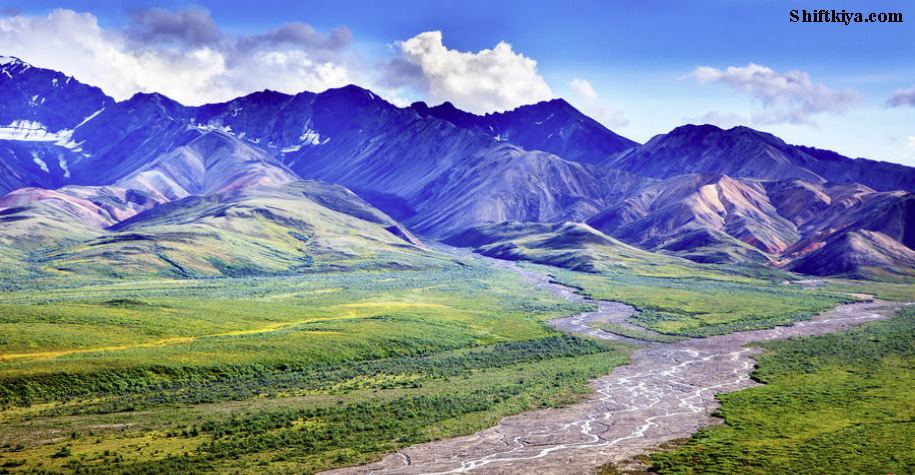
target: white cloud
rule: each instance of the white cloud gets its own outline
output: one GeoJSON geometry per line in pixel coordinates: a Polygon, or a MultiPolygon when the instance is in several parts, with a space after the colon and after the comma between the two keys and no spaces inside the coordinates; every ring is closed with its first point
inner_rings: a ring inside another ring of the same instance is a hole
{"type": "Polygon", "coordinates": [[[589,81],[577,78],[574,78],[570,84],[571,89],[576,93],[580,100],[581,110],[585,113],[609,128],[622,127],[628,125],[629,121],[625,118],[621,112],[617,110],[611,105],[603,103],[589,81]]]}
{"type": "MultiPolygon", "coordinates": [[[[304,91],[318,92],[352,83],[368,87],[399,106],[409,105],[409,99],[421,98],[431,103],[450,101],[458,107],[476,113],[499,111],[553,98],[551,88],[538,73],[536,61],[514,51],[509,44],[502,42],[491,49],[465,53],[445,47],[441,32],[427,32],[393,45],[390,57],[375,63],[365,63],[353,48],[353,33],[344,26],[323,34],[307,24],[296,22],[242,36],[227,33],[204,8],[192,7],[181,10],[152,8],[131,12],[122,28],[101,28],[95,15],[60,8],[45,16],[32,16],[16,13],[0,19],[0,54],[14,56],[36,66],[61,71],[85,83],[97,86],[119,101],[139,92],[158,92],[188,105],[225,101],[266,88],[292,94],[304,91]]],[[[618,124],[619,117],[611,107],[598,104],[595,94],[593,113],[610,125],[618,124]]]]}
{"type": "Polygon", "coordinates": [[[812,82],[808,73],[795,70],[779,73],[765,66],[750,63],[744,67],[728,67],[725,71],[709,67],[698,67],[686,77],[694,78],[701,86],[710,83],[723,83],[738,91],[751,95],[762,103],[762,110],[752,112],[751,121],[762,124],[788,123],[797,124],[812,123],[811,115],[821,113],[841,114],[852,104],[858,101],[859,97],[858,93],[851,89],[835,91],[820,83],[816,84],[812,82]]]}
{"type": "Polygon", "coordinates": [[[598,96],[589,81],[575,78],[570,82],[570,87],[583,99],[587,101],[597,101],[598,96]]]}
{"type": "Polygon", "coordinates": [[[887,102],[888,107],[901,107],[906,106],[915,107],[915,86],[908,89],[898,89],[891,98],[887,102]]]}
{"type": "Polygon", "coordinates": [[[741,115],[733,113],[724,113],[720,111],[714,110],[696,119],[689,119],[686,121],[701,124],[712,124],[724,129],[728,129],[736,126],[745,125],[752,125],[752,121],[741,115]]]}
{"type": "Polygon", "coordinates": [[[915,136],[911,136],[906,138],[905,149],[903,156],[904,160],[908,161],[910,165],[915,165],[915,136]]]}
{"type": "Polygon", "coordinates": [[[44,17],[15,16],[0,18],[0,42],[3,46],[2,54],[16,56],[34,65],[62,71],[83,82],[101,87],[105,92],[120,100],[139,92],[159,92],[188,105],[228,100],[241,95],[267,88],[294,94],[303,90],[317,91],[349,84],[349,72],[343,56],[352,39],[348,28],[339,28],[325,36],[303,23],[292,23],[260,34],[237,38],[222,32],[206,10],[192,8],[176,12],[156,8],[134,12],[130,26],[122,30],[105,30],[100,27],[94,15],[59,9],[44,17]]]}
{"type": "Polygon", "coordinates": [[[511,45],[501,42],[492,49],[485,49],[476,53],[453,50],[443,45],[441,31],[424,32],[408,40],[395,44],[396,56],[382,64],[380,81],[383,86],[396,90],[411,87],[419,89],[430,103],[450,101],[458,108],[480,114],[488,112],[509,110],[519,106],[553,98],[551,89],[537,71],[535,61],[513,51],[511,45]]]}

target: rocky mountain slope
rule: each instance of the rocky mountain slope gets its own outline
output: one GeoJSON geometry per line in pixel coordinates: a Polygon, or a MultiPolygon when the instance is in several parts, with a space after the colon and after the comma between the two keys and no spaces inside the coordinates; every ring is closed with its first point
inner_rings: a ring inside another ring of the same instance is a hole
{"type": "Polygon", "coordinates": [[[432,116],[449,122],[459,127],[487,134],[493,137],[516,144],[528,150],[546,151],[566,159],[583,163],[600,164],[613,155],[631,148],[639,144],[611,131],[595,120],[583,114],[561,98],[524,106],[510,111],[479,116],[457,109],[449,102],[431,108],[421,101],[410,106],[422,116],[432,116]]]}
{"type": "Polygon", "coordinates": [[[547,223],[485,251],[506,256],[520,252],[545,262],[549,253],[569,254],[572,262],[609,262],[637,251],[676,260],[676,256],[708,264],[766,263],[812,274],[910,278],[909,250],[915,249],[912,210],[915,169],[899,165],[844,157],[831,151],[791,145],[772,135],[744,127],[683,126],[640,145],[610,131],[559,99],[483,116],[466,113],[447,103],[432,108],[420,102],[402,109],[357,86],[289,95],[265,90],[222,103],[190,108],[159,94],[138,94],[120,103],[62,73],[30,66],[14,58],[1,58],[0,69],[0,193],[0,243],[13,253],[69,249],[46,257],[66,268],[77,268],[73,255],[102,269],[108,258],[163,252],[166,257],[130,267],[145,272],[178,272],[168,259],[202,276],[226,268],[194,256],[185,246],[197,242],[221,263],[257,244],[256,236],[278,244],[267,254],[240,259],[257,269],[295,269],[303,232],[327,219],[340,225],[327,227],[327,242],[313,255],[352,263],[358,255],[378,257],[394,251],[405,262],[427,252],[407,229],[426,237],[458,239],[466,229],[484,229],[502,222],[547,223]],[[584,236],[605,239],[598,253],[590,241],[572,251],[543,245],[552,242],[572,242],[584,236]],[[374,211],[339,218],[330,203],[353,202],[374,211]],[[147,237],[112,240],[111,233],[147,237]],[[332,241],[353,252],[334,253],[332,241]],[[301,187],[323,192],[309,195],[301,187]]]}
{"type": "Polygon", "coordinates": [[[752,178],[766,180],[801,179],[814,182],[860,183],[880,191],[906,190],[915,192],[915,169],[901,165],[862,159],[850,159],[834,152],[790,145],[774,135],[741,126],[726,130],[710,125],[684,125],[668,133],[656,136],[643,145],[632,148],[603,162],[604,166],[620,169],[639,175],[665,179],[682,174],[703,173],[721,173],[737,178],[752,178]]]}

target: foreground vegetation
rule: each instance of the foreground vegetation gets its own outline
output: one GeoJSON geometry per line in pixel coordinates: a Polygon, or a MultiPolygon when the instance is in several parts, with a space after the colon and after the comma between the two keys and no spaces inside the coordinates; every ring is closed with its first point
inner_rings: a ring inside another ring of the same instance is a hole
{"type": "Polygon", "coordinates": [[[891,320],[870,323],[843,333],[763,343],[766,352],[758,358],[759,366],[752,376],[767,385],[720,396],[722,403],[719,414],[727,424],[699,432],[685,445],[671,452],[653,455],[654,469],[663,474],[696,474],[705,473],[734,474],[915,473],[915,453],[911,450],[915,436],[915,407],[911,404],[915,383],[915,308],[907,307],[891,320]]]}
{"type": "Polygon", "coordinates": [[[304,473],[371,460],[400,447],[489,427],[506,414],[570,403],[591,391],[586,381],[606,374],[625,361],[632,347],[561,335],[543,322],[589,309],[523,283],[514,272],[489,269],[469,260],[433,271],[386,271],[189,280],[99,281],[57,286],[51,277],[42,286],[9,286],[0,301],[0,473],[172,473],[229,472],[304,473]]]}
{"type": "MultiPolygon", "coordinates": [[[[0,473],[306,473],[368,461],[410,444],[466,433],[494,425],[500,417],[531,409],[568,404],[591,392],[587,382],[625,363],[632,346],[558,334],[545,321],[593,309],[524,283],[515,272],[490,268],[476,258],[435,255],[436,267],[338,271],[312,268],[309,274],[187,279],[124,279],[95,275],[62,275],[30,269],[2,274],[0,301],[0,473]]],[[[752,272],[723,273],[719,268],[644,261],[635,269],[586,274],[549,267],[540,269],[594,297],[633,303],[643,311],[636,323],[674,336],[651,336],[663,340],[766,326],[799,319],[853,297],[833,292],[781,285],[784,274],[757,268],[752,272]]],[[[879,292],[905,297],[905,289],[878,287],[879,292]]],[[[844,283],[832,290],[851,292],[844,283]]],[[[639,332],[623,326],[617,332],[639,332]]]]}

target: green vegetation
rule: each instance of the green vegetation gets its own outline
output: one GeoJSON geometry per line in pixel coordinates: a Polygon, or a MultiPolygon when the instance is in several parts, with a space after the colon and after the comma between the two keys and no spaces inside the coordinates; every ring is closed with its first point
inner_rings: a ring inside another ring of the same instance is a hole
{"type": "Polygon", "coordinates": [[[21,207],[8,209],[3,231],[0,237],[0,278],[27,263],[31,279],[70,277],[78,280],[92,276],[111,279],[237,277],[284,275],[321,272],[388,269],[429,269],[453,264],[448,257],[428,252],[393,220],[342,187],[313,181],[305,181],[270,187],[252,188],[202,197],[192,196],[163,204],[105,229],[74,219],[68,208],[80,205],[62,200],[38,200],[21,207]]]}
{"type": "Polygon", "coordinates": [[[632,327],[616,322],[592,322],[589,326],[615,334],[647,341],[666,343],[671,343],[683,340],[686,337],[681,337],[657,333],[642,329],[632,327]]]}
{"type": "Polygon", "coordinates": [[[568,286],[582,289],[582,293],[596,299],[619,301],[635,306],[642,312],[631,318],[632,323],[666,334],[693,337],[701,337],[738,331],[771,327],[809,318],[837,304],[855,301],[854,297],[842,294],[808,290],[773,282],[753,275],[727,275],[705,270],[692,276],[686,275],[674,266],[658,266],[654,275],[637,275],[632,273],[610,272],[595,275],[572,272],[561,269],[549,269],[556,281],[568,286]]]}
{"type": "Polygon", "coordinates": [[[915,285],[878,282],[852,281],[847,281],[829,280],[824,284],[824,289],[829,291],[871,295],[878,299],[892,301],[915,301],[915,285]]]}
{"type": "MultiPolygon", "coordinates": [[[[97,247],[154,245],[162,254],[136,252],[131,259],[173,260],[172,268],[194,262],[227,277],[165,278],[152,266],[146,277],[53,270],[50,262],[96,263],[88,254],[66,254],[75,248],[17,253],[0,247],[0,262],[22,260],[24,268],[4,267],[0,291],[0,473],[306,473],[368,461],[405,445],[471,432],[495,424],[503,415],[571,403],[591,391],[586,382],[624,363],[634,346],[561,335],[545,321],[593,309],[529,285],[514,272],[490,268],[475,259],[434,252],[417,253],[392,241],[370,254],[334,255],[317,251],[338,252],[317,232],[276,227],[256,213],[245,218],[266,227],[291,256],[304,256],[284,272],[267,260],[173,253],[162,241],[145,239],[105,242],[97,247]]],[[[558,280],[594,297],[631,303],[643,310],[636,323],[674,336],[659,336],[621,326],[610,331],[661,341],[773,325],[803,318],[851,297],[778,284],[787,278],[784,273],[760,267],[729,269],[634,256],[596,274],[543,267],[558,280]]],[[[574,227],[563,234],[575,243],[604,238],[574,227]]],[[[197,244],[178,234],[168,236],[189,254],[197,244]]],[[[904,289],[880,285],[880,292],[904,298],[904,289]]],[[[850,283],[837,283],[829,290],[849,292],[850,283]]],[[[250,243],[224,242],[222,246],[250,248],[250,243]]]]}
{"type": "Polygon", "coordinates": [[[444,242],[457,246],[471,246],[484,255],[501,259],[532,262],[569,269],[574,271],[595,273],[617,270],[641,270],[652,266],[699,267],[687,260],[644,251],[621,242],[598,231],[585,224],[568,222],[551,224],[509,222],[477,226],[447,238],[444,242]]]}
{"type": "Polygon", "coordinates": [[[722,403],[719,414],[725,421],[725,425],[702,431],[682,447],[671,452],[653,455],[654,469],[663,474],[764,474],[781,473],[804,474],[915,473],[915,453],[911,450],[915,436],[915,408],[912,404],[912,389],[915,385],[915,308],[904,309],[892,320],[870,323],[843,333],[762,343],[767,352],[758,358],[759,366],[753,376],[767,385],[720,396],[722,403]]]}
{"type": "Polygon", "coordinates": [[[695,262],[721,264],[736,264],[754,262],[764,264],[770,259],[767,255],[758,249],[730,236],[723,232],[712,229],[697,229],[679,237],[656,250],[666,252],[695,262]]]}
{"type": "Polygon", "coordinates": [[[614,366],[625,363],[632,346],[561,335],[543,322],[588,308],[526,284],[514,272],[489,269],[469,261],[432,271],[333,272],[285,276],[179,280],[115,281],[89,277],[60,286],[54,277],[10,283],[0,299],[0,463],[8,473],[212,473],[264,471],[303,473],[370,460],[412,443],[467,433],[493,425],[503,415],[573,402],[591,391],[586,381],[609,373],[614,366]]]}

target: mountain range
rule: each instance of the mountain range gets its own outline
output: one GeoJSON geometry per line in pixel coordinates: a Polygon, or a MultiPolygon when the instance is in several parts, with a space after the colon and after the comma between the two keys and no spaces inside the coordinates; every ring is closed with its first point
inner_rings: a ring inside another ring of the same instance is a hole
{"type": "Polygon", "coordinates": [[[830,151],[788,144],[773,135],[740,126],[726,130],[710,125],[685,125],[640,144],[619,135],[559,99],[479,117],[446,103],[432,107],[420,102],[400,108],[357,86],[291,95],[265,90],[223,103],[187,107],[160,94],[141,93],[121,102],[60,72],[34,67],[16,58],[0,57],[0,194],[0,254],[26,253],[43,267],[57,271],[196,276],[378,266],[409,267],[437,262],[442,258],[417,239],[441,240],[499,257],[561,262],[553,254],[599,248],[580,269],[599,271],[615,259],[661,258],[671,262],[768,265],[806,274],[901,280],[915,278],[915,169],[897,164],[845,157],[830,151]]]}

